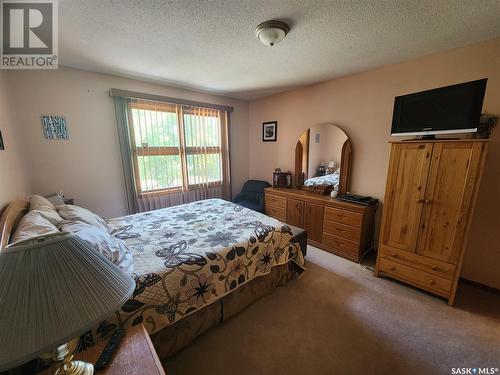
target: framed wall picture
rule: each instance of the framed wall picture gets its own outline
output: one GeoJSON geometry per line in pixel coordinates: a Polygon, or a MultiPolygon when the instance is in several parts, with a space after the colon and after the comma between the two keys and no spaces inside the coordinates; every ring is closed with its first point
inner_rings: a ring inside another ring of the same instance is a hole
{"type": "Polygon", "coordinates": [[[45,138],[50,139],[62,139],[66,140],[69,138],[68,133],[66,122],[64,117],[58,116],[51,116],[43,115],[42,120],[43,130],[45,138]]]}
{"type": "Polygon", "coordinates": [[[272,141],[276,141],[277,139],[277,121],[272,121],[274,122],[265,122],[263,123],[263,127],[262,140],[265,142],[272,141]]]}
{"type": "Polygon", "coordinates": [[[5,150],[4,143],[1,131],[0,129],[0,150],[5,150]]]}

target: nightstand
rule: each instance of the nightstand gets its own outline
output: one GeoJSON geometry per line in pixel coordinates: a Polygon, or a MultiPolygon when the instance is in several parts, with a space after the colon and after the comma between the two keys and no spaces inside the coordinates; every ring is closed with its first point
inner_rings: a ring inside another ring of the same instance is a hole
{"type": "MultiPolygon", "coordinates": [[[[155,350],[147,332],[142,324],[127,329],[126,333],[113,356],[112,360],[104,370],[95,373],[99,375],[120,375],[124,374],[131,375],[165,375],[165,372],[155,350]]],[[[73,358],[76,360],[82,360],[94,364],[99,357],[108,340],[105,340],[78,354],[73,358]]],[[[53,375],[55,370],[52,367],[38,374],[41,375],[53,375]]]]}

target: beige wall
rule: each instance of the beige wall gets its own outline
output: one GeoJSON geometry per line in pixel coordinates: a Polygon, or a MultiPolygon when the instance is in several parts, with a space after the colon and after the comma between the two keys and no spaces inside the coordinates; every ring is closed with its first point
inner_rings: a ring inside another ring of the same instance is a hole
{"type": "Polygon", "coordinates": [[[113,101],[109,94],[110,87],[192,100],[234,106],[234,111],[231,116],[231,147],[233,191],[238,192],[248,175],[248,103],[233,99],[108,75],[67,68],[61,68],[54,71],[10,71],[6,73],[11,102],[15,105],[16,125],[19,129],[22,150],[26,155],[26,170],[29,175],[32,193],[45,194],[62,190],[65,195],[76,199],[76,203],[107,217],[114,217],[127,213],[123,186],[123,179],[116,127],[113,101]],[[70,140],[45,140],[42,131],[41,114],[65,116],[67,122],[70,140]]]}
{"type": "Polygon", "coordinates": [[[0,212],[7,203],[18,198],[25,198],[29,193],[28,183],[22,158],[22,154],[16,133],[16,124],[12,116],[11,106],[9,102],[9,91],[5,81],[5,71],[0,71],[0,130],[2,134],[6,150],[0,151],[0,212]]]}
{"type": "MultiPolygon", "coordinates": [[[[349,190],[354,193],[370,195],[383,199],[389,154],[388,144],[393,106],[395,96],[441,86],[488,77],[488,83],[483,111],[500,115],[500,38],[475,45],[427,56],[276,95],[252,102],[250,106],[250,177],[271,181],[273,168],[279,167],[285,170],[293,170],[294,148],[298,139],[304,130],[317,124],[328,122],[335,123],[346,131],[353,144],[352,176],[349,190]],[[278,120],[278,142],[260,142],[262,122],[278,120]]],[[[500,289],[500,195],[500,174],[497,169],[500,162],[500,128],[494,132],[473,224],[463,269],[462,276],[500,289]]]]}

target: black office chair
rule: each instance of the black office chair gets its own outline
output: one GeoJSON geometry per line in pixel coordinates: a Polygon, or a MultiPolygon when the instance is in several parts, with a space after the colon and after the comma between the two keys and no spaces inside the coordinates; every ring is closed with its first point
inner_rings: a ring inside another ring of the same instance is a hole
{"type": "Polygon", "coordinates": [[[248,180],[244,185],[240,193],[234,197],[233,202],[248,208],[259,212],[264,213],[264,189],[271,186],[268,182],[264,181],[254,180],[248,180]]]}

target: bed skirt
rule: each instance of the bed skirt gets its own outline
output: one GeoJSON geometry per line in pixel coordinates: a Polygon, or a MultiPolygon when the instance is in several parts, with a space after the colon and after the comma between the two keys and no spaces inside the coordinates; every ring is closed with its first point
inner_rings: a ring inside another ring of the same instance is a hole
{"type": "Polygon", "coordinates": [[[293,262],[282,265],[273,267],[270,273],[252,280],[228,295],[171,325],[166,327],[152,335],[151,338],[159,357],[162,361],[183,349],[203,333],[227,320],[241,311],[254,302],[278,287],[286,284],[291,280],[295,279],[300,275],[293,262]]]}

